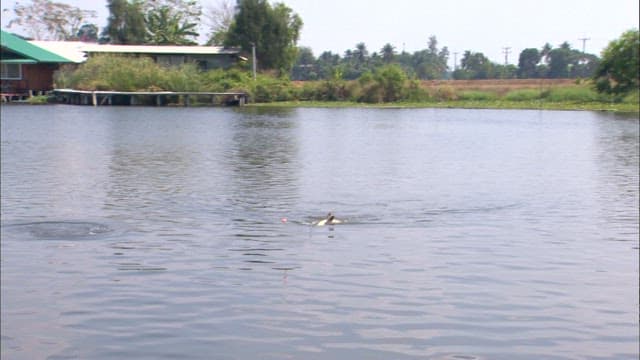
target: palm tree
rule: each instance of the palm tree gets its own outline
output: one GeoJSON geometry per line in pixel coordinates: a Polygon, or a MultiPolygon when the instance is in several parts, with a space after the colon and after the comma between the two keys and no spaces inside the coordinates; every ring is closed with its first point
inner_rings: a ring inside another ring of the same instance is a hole
{"type": "Polygon", "coordinates": [[[540,52],[541,59],[543,59],[545,63],[548,63],[549,61],[549,53],[551,52],[552,48],[552,47],[549,43],[545,43],[540,52]]]}
{"type": "Polygon", "coordinates": [[[358,64],[361,65],[365,64],[366,60],[368,56],[368,52],[366,48],[366,46],[363,42],[356,44],[356,50],[354,51],[354,55],[358,64]]]}
{"type": "Polygon", "coordinates": [[[194,45],[197,43],[189,37],[196,37],[199,35],[195,30],[198,24],[194,23],[190,23],[183,19],[182,15],[178,13],[174,13],[170,7],[166,6],[154,11],[149,12],[145,20],[147,29],[147,43],[158,45],[194,45]]]}
{"type": "Polygon", "coordinates": [[[393,61],[393,60],[395,53],[395,49],[390,43],[386,43],[381,50],[382,56],[383,61],[388,64],[393,61]]]}

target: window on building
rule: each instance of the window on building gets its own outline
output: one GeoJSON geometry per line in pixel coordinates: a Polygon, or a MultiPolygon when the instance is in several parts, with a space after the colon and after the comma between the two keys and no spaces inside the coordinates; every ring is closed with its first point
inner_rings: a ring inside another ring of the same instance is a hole
{"type": "Polygon", "coordinates": [[[185,57],[183,56],[169,55],[162,55],[157,57],[157,63],[164,66],[179,66],[185,63],[185,57]]]}
{"type": "Polygon", "coordinates": [[[202,71],[206,71],[208,70],[208,66],[207,61],[203,60],[196,60],[196,62],[198,69],[202,71]]]}
{"type": "Polygon", "coordinates": [[[1,66],[1,70],[0,79],[7,80],[18,80],[22,79],[21,66],[20,64],[10,64],[2,63],[1,66]]]}

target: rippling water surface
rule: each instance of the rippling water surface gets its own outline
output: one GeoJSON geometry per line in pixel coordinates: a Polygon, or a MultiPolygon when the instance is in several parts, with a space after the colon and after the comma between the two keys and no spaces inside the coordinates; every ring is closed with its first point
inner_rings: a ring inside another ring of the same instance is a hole
{"type": "Polygon", "coordinates": [[[140,108],[49,106],[2,106],[1,127],[1,270],[2,359],[638,359],[638,117],[586,112],[395,109],[302,109],[140,108]],[[321,228],[310,226],[330,210],[345,223],[321,228]]]}

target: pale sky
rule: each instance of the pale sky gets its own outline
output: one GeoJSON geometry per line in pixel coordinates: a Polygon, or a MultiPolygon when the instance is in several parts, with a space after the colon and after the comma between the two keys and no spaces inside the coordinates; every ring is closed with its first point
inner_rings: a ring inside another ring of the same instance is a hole
{"type": "MultiPolygon", "coordinates": [[[[324,51],[331,51],[342,56],[347,49],[353,49],[357,43],[364,42],[370,52],[379,51],[387,43],[391,43],[399,52],[405,49],[409,53],[427,48],[429,36],[436,35],[440,47],[447,46],[450,52],[450,66],[453,65],[454,52],[458,53],[458,62],[466,50],[483,53],[495,62],[505,63],[504,47],[510,47],[508,58],[509,64],[517,63],[519,54],[523,49],[531,47],[540,48],[547,42],[555,47],[565,41],[569,42],[573,48],[581,50],[583,45],[581,38],[590,38],[586,42],[586,52],[599,55],[608,42],[618,37],[625,31],[639,26],[639,0],[437,0],[281,0],[301,16],[304,24],[298,45],[310,47],[317,57],[324,51]]],[[[105,0],[56,0],[74,5],[84,9],[97,11],[99,15],[95,22],[101,29],[105,26],[108,13],[105,0]]],[[[16,0],[1,0],[2,9],[10,9],[2,12],[2,28],[5,29],[16,0]]],[[[199,0],[204,8],[217,4],[220,0],[199,0]]]]}

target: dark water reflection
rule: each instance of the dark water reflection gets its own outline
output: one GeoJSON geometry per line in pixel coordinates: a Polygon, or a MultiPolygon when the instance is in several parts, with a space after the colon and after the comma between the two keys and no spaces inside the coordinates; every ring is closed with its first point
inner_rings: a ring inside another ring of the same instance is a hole
{"type": "Polygon", "coordinates": [[[638,357],[638,118],[586,112],[443,110],[296,109],[177,109],[2,106],[1,199],[2,359],[147,359],[170,358],[217,359],[413,359],[630,359],[638,357]],[[309,226],[330,210],[346,221],[330,228],[309,226]]]}

